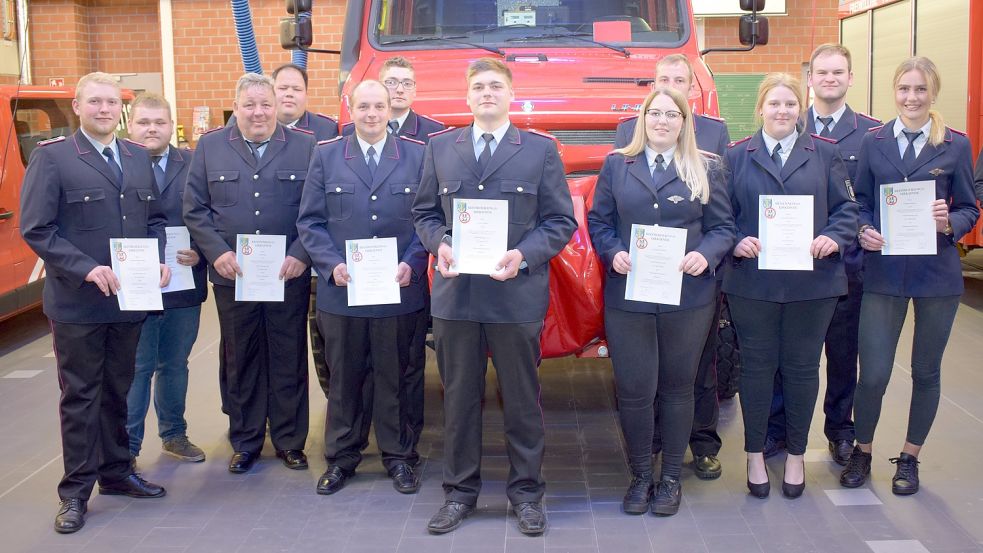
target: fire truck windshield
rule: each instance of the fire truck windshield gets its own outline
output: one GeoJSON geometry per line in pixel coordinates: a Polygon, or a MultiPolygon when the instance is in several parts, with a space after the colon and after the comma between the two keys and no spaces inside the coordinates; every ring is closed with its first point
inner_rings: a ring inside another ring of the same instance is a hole
{"type": "Polygon", "coordinates": [[[677,45],[686,40],[688,33],[687,2],[676,0],[377,0],[373,2],[373,38],[379,47],[390,49],[418,49],[421,43],[427,43],[427,49],[474,47],[494,51],[499,47],[551,46],[556,47],[590,47],[607,48],[625,53],[626,47],[667,47],[677,45]]]}

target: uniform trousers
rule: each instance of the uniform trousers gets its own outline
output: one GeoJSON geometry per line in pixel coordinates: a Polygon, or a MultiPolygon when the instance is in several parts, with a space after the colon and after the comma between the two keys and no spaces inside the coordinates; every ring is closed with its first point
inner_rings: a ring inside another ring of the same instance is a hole
{"type": "Polygon", "coordinates": [[[361,416],[365,414],[362,405],[366,378],[371,378],[373,394],[371,402],[377,442],[384,466],[389,469],[398,462],[415,463],[412,429],[403,416],[401,405],[401,377],[409,361],[409,352],[418,312],[390,317],[373,318],[338,315],[319,310],[317,314],[318,325],[325,342],[325,357],[331,369],[324,437],[326,458],[329,465],[335,465],[352,473],[361,461],[361,416]]]}
{"type": "Polygon", "coordinates": [[[97,479],[101,483],[112,483],[122,480],[131,474],[126,426],[127,410],[126,396],[133,378],[136,349],[139,340],[142,322],[84,324],[50,321],[61,395],[59,406],[63,452],[64,474],[58,486],[58,494],[61,499],[75,498],[88,499],[97,479]]]}
{"type": "Polygon", "coordinates": [[[444,455],[443,488],[446,500],[475,505],[481,488],[482,405],[489,351],[495,368],[503,402],[504,428],[510,465],[506,493],[512,504],[541,501],[545,491],[542,469],[545,443],[545,431],[540,398],[540,388],[537,370],[541,359],[540,336],[543,326],[542,321],[523,323],[482,323],[470,321],[449,320],[433,317],[433,328],[438,366],[444,388],[444,455]]]}
{"type": "Polygon", "coordinates": [[[751,453],[763,452],[776,372],[781,373],[783,394],[785,401],[787,452],[797,456],[805,453],[811,422],[819,387],[818,367],[826,332],[836,306],[837,297],[782,303],[750,299],[730,294],[728,298],[742,353],[742,371],[739,390],[745,429],[745,451],[751,453]]]}
{"type": "Polygon", "coordinates": [[[630,312],[609,307],[605,308],[605,330],[609,346],[618,397],[619,418],[627,447],[630,467],[635,474],[651,473],[655,399],[658,393],[659,420],[663,459],[662,475],[678,478],[683,457],[693,424],[694,404],[694,381],[714,307],[713,303],[695,308],[654,314],[630,312]]]}
{"type": "Polygon", "coordinates": [[[284,302],[236,302],[233,287],[220,285],[213,286],[224,350],[226,393],[225,400],[230,422],[229,438],[234,450],[257,454],[262,450],[268,419],[272,443],[277,450],[304,449],[309,427],[308,364],[306,329],[310,289],[310,278],[302,277],[285,281],[284,302]]]}
{"type": "Polygon", "coordinates": [[[919,446],[923,445],[936,416],[940,397],[941,362],[961,296],[926,297],[912,298],[885,295],[868,292],[863,295],[860,320],[860,374],[856,394],[855,413],[857,442],[867,444],[872,443],[881,412],[882,400],[891,375],[900,334],[907,314],[909,298],[914,305],[914,331],[911,359],[912,391],[906,441],[919,446]]]}

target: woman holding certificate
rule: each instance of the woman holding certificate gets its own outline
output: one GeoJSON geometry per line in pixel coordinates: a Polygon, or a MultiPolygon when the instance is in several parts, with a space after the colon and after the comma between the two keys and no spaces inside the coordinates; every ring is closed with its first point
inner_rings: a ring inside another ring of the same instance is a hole
{"type": "Polygon", "coordinates": [[[871,467],[873,438],[881,409],[882,398],[890,378],[899,337],[908,309],[909,298],[914,305],[915,321],[911,362],[912,392],[906,440],[899,456],[890,460],[897,467],[891,485],[894,494],[909,495],[919,491],[918,455],[935,417],[939,403],[941,361],[964,287],[956,241],[973,228],[978,216],[974,194],[971,145],[965,135],[946,127],[939,113],[931,109],[942,85],[935,65],[927,58],[914,56],[898,66],[893,80],[898,118],[872,130],[862,140],[856,186],[861,209],[860,245],[867,251],[859,334],[860,371],[855,400],[855,412],[857,444],[839,480],[844,487],[863,486],[871,467]]]}
{"type": "Polygon", "coordinates": [[[714,270],[734,245],[734,228],[721,158],[699,151],[696,146],[692,116],[686,98],[676,90],[661,87],[648,95],[641,110],[643,124],[636,125],[630,144],[609,154],[601,170],[588,219],[592,242],[608,269],[605,287],[605,323],[619,401],[619,415],[633,477],[622,506],[628,514],[674,515],[681,501],[680,468],[693,423],[694,401],[693,389],[698,362],[714,313],[715,287],[714,270]],[[652,448],[656,391],[660,394],[659,417],[663,448],[662,474],[656,483],[653,477],[652,448]]]}
{"type": "Polygon", "coordinates": [[[852,197],[845,165],[833,142],[801,131],[797,124],[805,110],[799,81],[783,72],[766,75],[757,92],[756,115],[764,124],[756,134],[731,145],[725,155],[729,171],[730,194],[737,227],[737,243],[733,250],[733,264],[724,277],[723,290],[727,293],[744,363],[740,384],[740,397],[745,429],[749,493],[759,498],[769,496],[769,478],[762,454],[776,373],[781,374],[786,414],[787,451],[782,490],[786,498],[800,497],[805,485],[803,456],[819,387],[818,366],[825,336],[839,296],[847,293],[847,278],[840,254],[855,237],[858,209],[852,197]]]}

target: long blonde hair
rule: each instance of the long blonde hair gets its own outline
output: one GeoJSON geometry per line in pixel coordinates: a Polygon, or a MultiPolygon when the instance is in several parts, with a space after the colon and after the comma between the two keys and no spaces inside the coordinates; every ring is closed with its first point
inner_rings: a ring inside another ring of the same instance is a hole
{"type": "MultiPolygon", "coordinates": [[[[936,65],[927,57],[915,56],[903,61],[896,70],[893,81],[893,88],[896,89],[900,79],[905,73],[915,70],[919,71],[927,82],[932,102],[936,99],[941,89],[941,79],[936,65]]],[[[929,116],[931,123],[931,128],[928,138],[929,143],[937,147],[944,141],[945,133],[945,124],[941,113],[934,109],[929,109],[929,116]]]]}
{"type": "Polygon", "coordinates": [[[678,176],[686,183],[691,192],[691,200],[699,198],[702,204],[708,204],[710,189],[707,174],[710,162],[719,158],[716,154],[701,151],[697,148],[692,113],[685,97],[677,90],[665,86],[651,91],[642,104],[631,141],[624,147],[613,151],[629,158],[644,153],[647,142],[647,136],[645,120],[647,110],[655,98],[660,95],[668,95],[683,115],[684,120],[681,128],[673,158],[678,176]]]}

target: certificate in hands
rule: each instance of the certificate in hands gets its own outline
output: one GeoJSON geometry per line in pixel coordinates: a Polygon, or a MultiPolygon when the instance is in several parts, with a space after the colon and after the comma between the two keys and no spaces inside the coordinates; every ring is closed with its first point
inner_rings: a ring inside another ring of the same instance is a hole
{"type": "Polygon", "coordinates": [[[683,274],[679,267],[685,255],[687,230],[672,227],[652,226],[633,224],[631,228],[631,242],[629,254],[632,268],[628,273],[625,294],[625,300],[628,300],[680,306],[682,280],[683,274]]]}
{"type": "Polygon", "coordinates": [[[880,185],[879,195],[881,232],[885,242],[881,251],[882,255],[935,255],[937,251],[936,230],[935,221],[932,215],[932,204],[935,199],[935,181],[911,181],[880,185]]]}
{"type": "Polygon", "coordinates": [[[346,240],[346,260],[347,270],[351,278],[347,285],[348,307],[389,304],[397,304],[401,302],[399,285],[396,279],[398,268],[397,241],[395,237],[370,239],[346,240]]]}
{"type": "Polygon", "coordinates": [[[235,301],[257,301],[282,302],[284,298],[284,281],[279,279],[279,273],[286,256],[286,237],[282,235],[259,235],[237,234],[236,260],[242,272],[242,276],[235,279],[235,301]]]}
{"type": "Polygon", "coordinates": [[[191,267],[177,263],[177,250],[191,250],[189,230],[184,226],[167,226],[166,231],[165,258],[164,263],[170,268],[171,276],[168,286],[161,289],[162,293],[166,293],[187,290],[196,288],[191,267]]]}
{"type": "Polygon", "coordinates": [[[455,263],[450,269],[460,273],[489,275],[501,272],[495,267],[507,251],[508,237],[508,200],[483,200],[454,198],[453,203],[455,217],[452,228],[452,246],[455,263]]]}
{"type": "Polygon", "coordinates": [[[810,195],[759,195],[759,238],[762,248],[759,254],[758,265],[759,270],[813,270],[813,258],[810,252],[813,237],[814,198],[810,195]]]}
{"type": "Polygon", "coordinates": [[[161,274],[158,246],[158,240],[154,238],[137,239],[133,238],[112,238],[110,241],[112,269],[120,281],[120,287],[116,293],[120,311],[156,311],[163,310],[160,282],[161,274]]]}

